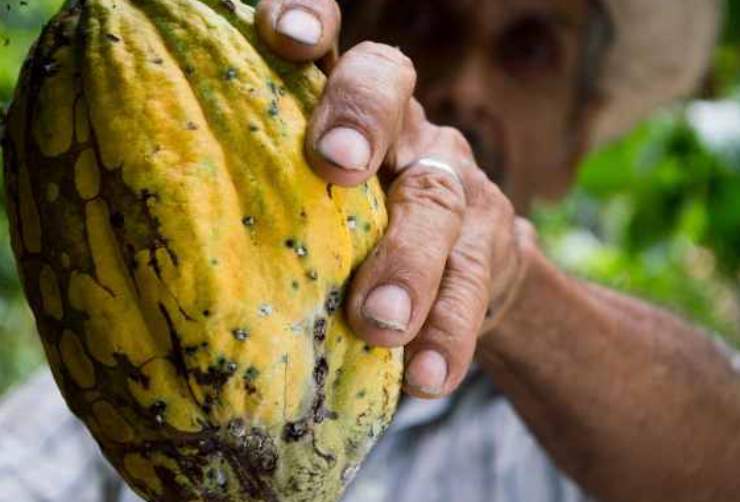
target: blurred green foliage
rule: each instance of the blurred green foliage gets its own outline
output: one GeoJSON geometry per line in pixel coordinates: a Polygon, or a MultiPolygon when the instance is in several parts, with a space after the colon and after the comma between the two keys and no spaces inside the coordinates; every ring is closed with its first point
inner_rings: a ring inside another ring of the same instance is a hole
{"type": "MultiPolygon", "coordinates": [[[[669,308],[740,343],[740,133],[722,149],[710,144],[693,123],[685,106],[664,112],[640,126],[630,136],[591,155],[584,163],[575,191],[561,204],[540,207],[534,216],[547,252],[572,273],[633,293],[669,308]]],[[[0,210],[0,394],[12,384],[20,381],[44,361],[29,313],[23,300],[8,242],[7,220],[0,210]]],[[[10,100],[18,71],[27,51],[45,21],[61,6],[62,0],[15,0],[0,2],[0,107],[10,100]]],[[[706,97],[728,99],[740,104],[740,0],[728,1],[725,35],[715,54],[712,74],[705,91],[706,97]]]]}

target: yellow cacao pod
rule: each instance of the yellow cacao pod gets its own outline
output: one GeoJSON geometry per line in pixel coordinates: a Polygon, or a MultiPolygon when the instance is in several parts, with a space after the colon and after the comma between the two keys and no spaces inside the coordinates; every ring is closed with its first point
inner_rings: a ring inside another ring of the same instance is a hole
{"type": "Polygon", "coordinates": [[[376,179],[351,190],[328,185],[311,172],[302,155],[307,118],[325,83],[317,68],[283,63],[264,50],[254,33],[252,8],[231,0],[70,0],[47,26],[27,60],[8,116],[3,148],[12,240],[20,271],[54,377],[72,411],[85,422],[109,460],[136,491],[150,501],[334,501],[393,414],[400,388],[401,353],[368,346],[351,333],[339,307],[350,273],[375,245],[387,223],[383,196],[376,179]]]}

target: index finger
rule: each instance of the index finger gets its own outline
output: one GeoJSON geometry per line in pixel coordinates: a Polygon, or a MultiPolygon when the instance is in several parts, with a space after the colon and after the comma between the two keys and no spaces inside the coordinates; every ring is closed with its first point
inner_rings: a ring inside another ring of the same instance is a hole
{"type": "Polygon", "coordinates": [[[261,0],[257,6],[256,15],[256,24],[259,35],[272,51],[285,59],[296,62],[317,61],[328,54],[335,52],[341,23],[341,15],[339,7],[335,0],[261,0]]]}

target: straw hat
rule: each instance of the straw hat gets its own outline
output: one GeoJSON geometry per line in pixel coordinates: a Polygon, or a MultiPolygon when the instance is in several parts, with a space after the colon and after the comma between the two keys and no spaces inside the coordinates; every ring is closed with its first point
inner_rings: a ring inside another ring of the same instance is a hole
{"type": "Polygon", "coordinates": [[[657,107],[694,91],[705,73],[719,29],[722,0],[600,0],[611,18],[615,33],[614,43],[608,50],[598,87],[606,99],[605,106],[597,120],[593,143],[599,144],[625,132],[657,107]]]}

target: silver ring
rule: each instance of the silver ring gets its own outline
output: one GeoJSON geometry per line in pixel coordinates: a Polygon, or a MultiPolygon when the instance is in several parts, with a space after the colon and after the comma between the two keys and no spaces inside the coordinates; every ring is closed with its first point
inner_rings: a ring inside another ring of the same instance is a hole
{"type": "Polygon", "coordinates": [[[435,169],[440,170],[454,177],[456,181],[462,185],[462,181],[460,176],[454,168],[448,163],[433,157],[423,157],[410,164],[409,167],[416,165],[418,165],[435,169]]]}

